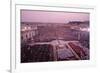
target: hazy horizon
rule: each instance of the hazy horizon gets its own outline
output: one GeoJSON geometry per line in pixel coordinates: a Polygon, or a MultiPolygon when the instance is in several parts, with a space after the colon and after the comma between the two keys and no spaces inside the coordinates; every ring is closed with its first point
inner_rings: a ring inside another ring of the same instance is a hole
{"type": "Polygon", "coordinates": [[[27,10],[21,10],[21,22],[37,22],[50,23],[66,23],[70,21],[89,21],[89,13],[84,12],[86,13],[81,12],[83,13],[81,13],[77,12],[79,13],[73,12],[60,12],[46,11],[41,11],[27,10]]]}

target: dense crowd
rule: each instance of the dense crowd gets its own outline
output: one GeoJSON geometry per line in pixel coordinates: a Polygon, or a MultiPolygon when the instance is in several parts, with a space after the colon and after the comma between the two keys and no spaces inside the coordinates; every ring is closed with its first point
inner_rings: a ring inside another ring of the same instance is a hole
{"type": "Polygon", "coordinates": [[[52,61],[53,59],[53,49],[51,45],[43,44],[45,45],[32,45],[34,46],[24,45],[21,49],[21,61],[22,63],[27,62],[46,62],[44,61],[48,62],[46,61],[52,61]]]}

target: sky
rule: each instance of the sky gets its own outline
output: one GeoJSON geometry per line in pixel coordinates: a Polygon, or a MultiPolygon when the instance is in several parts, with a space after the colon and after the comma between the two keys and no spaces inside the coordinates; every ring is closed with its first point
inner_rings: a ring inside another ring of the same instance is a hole
{"type": "Polygon", "coordinates": [[[41,11],[27,10],[21,10],[21,22],[38,22],[51,23],[66,23],[70,21],[88,21],[89,19],[89,13],[82,13],[68,12],[59,12],[45,11],[41,11]]]}

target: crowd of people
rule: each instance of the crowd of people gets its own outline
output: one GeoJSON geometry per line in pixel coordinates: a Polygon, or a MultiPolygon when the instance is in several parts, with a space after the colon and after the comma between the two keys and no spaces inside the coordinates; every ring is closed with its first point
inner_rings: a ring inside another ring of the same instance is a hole
{"type": "Polygon", "coordinates": [[[21,49],[21,61],[22,63],[31,62],[46,62],[44,61],[48,62],[46,61],[52,61],[53,59],[53,49],[51,45],[44,44],[42,45],[34,45],[32,46],[28,45],[24,45],[21,49]]]}

